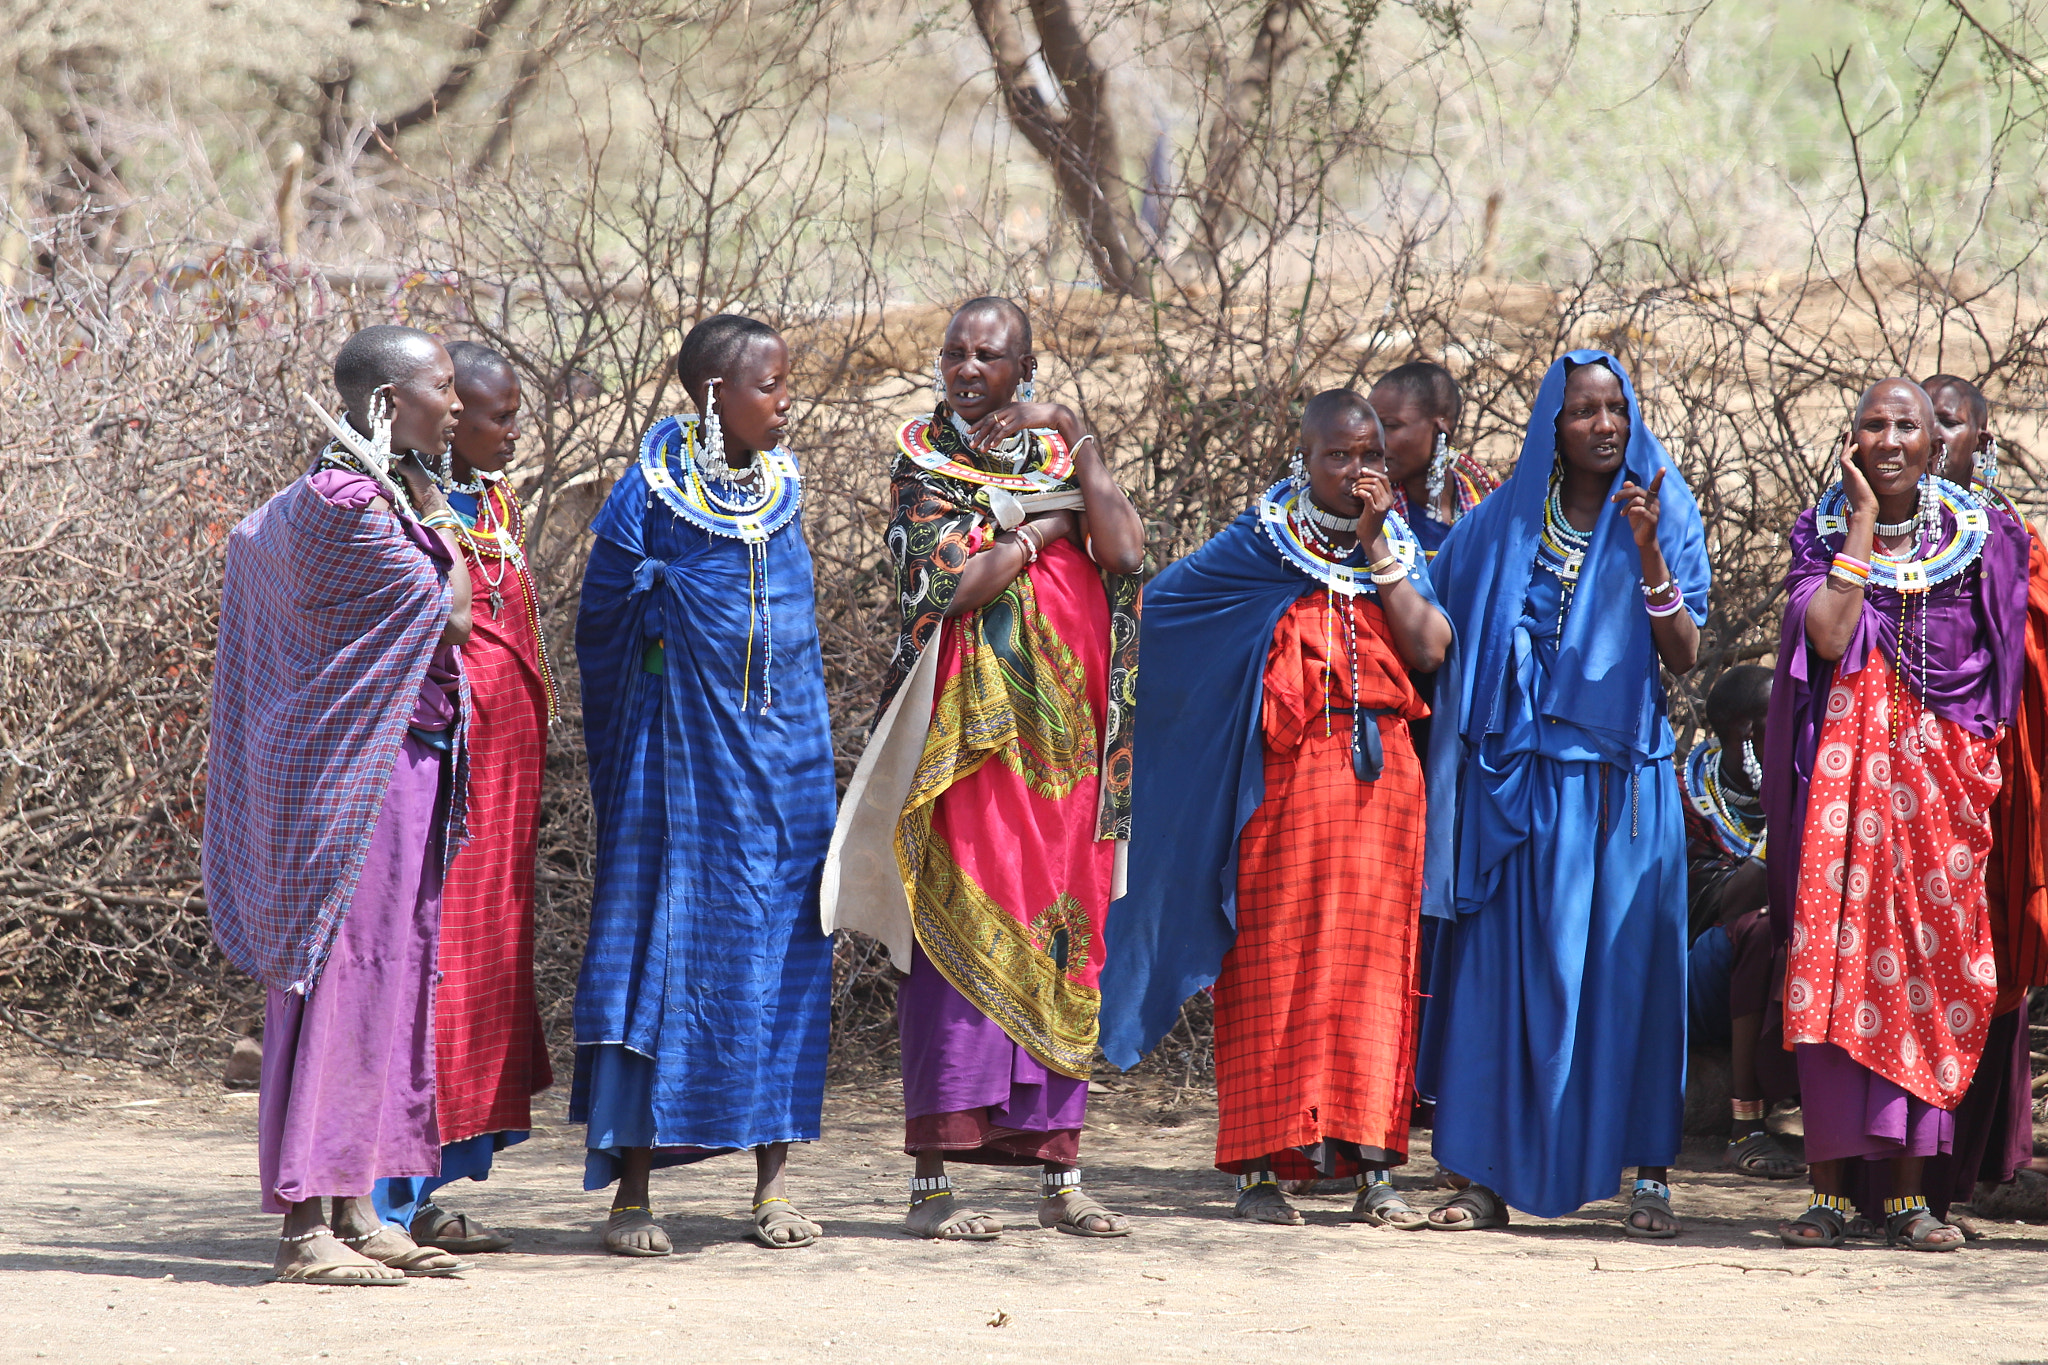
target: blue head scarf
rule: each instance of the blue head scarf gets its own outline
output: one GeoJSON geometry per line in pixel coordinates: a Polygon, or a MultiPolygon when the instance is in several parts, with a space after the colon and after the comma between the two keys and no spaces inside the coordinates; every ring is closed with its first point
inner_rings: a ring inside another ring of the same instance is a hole
{"type": "MultiPolygon", "coordinates": [[[[1662,469],[1658,542],[1696,624],[1705,622],[1711,576],[1698,504],[1679,470],[1645,421],[1629,376],[1618,360],[1602,350],[1577,350],[1554,361],[1539,389],[1519,459],[1508,481],[1459,521],[1430,567],[1433,584],[1460,643],[1457,661],[1438,675],[1429,767],[1430,848],[1425,875],[1426,911],[1448,915],[1450,845],[1464,748],[1502,724],[1501,695],[1530,585],[1552,473],[1558,459],[1556,429],[1570,371],[1587,364],[1605,364],[1618,378],[1629,409],[1629,434],[1622,467],[1613,476],[1612,490],[1629,481],[1646,488],[1662,469]]],[[[1640,561],[1627,519],[1609,507],[1596,524],[1559,644],[1556,680],[1542,701],[1543,715],[1579,728],[1620,761],[1641,763],[1668,741],[1664,693],[1648,615],[1643,606],[1640,561]]]]}

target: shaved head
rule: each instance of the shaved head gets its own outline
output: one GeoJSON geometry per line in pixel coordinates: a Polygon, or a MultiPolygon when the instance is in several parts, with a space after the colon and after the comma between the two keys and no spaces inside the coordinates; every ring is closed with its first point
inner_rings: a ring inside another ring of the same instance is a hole
{"type": "Polygon", "coordinates": [[[480,343],[467,340],[448,342],[445,348],[454,366],[457,383],[467,386],[477,382],[487,375],[492,378],[517,377],[513,367],[504,356],[480,343]]]}
{"type": "Polygon", "coordinates": [[[994,316],[1003,319],[1011,328],[1010,339],[1017,355],[1030,354],[1033,350],[1033,338],[1031,325],[1028,315],[1023,308],[1011,300],[1000,296],[985,296],[968,301],[955,311],[954,320],[972,316],[994,316]]]}
{"type": "Polygon", "coordinates": [[[445,355],[443,344],[431,334],[416,328],[385,324],[364,328],[350,337],[337,353],[333,372],[334,384],[352,413],[367,417],[371,393],[380,388],[409,380],[445,355]]]}
{"type": "Polygon", "coordinates": [[[1927,393],[1918,383],[1906,377],[1893,377],[1878,381],[1863,393],[1855,409],[1855,418],[1860,420],[1870,405],[1881,397],[1902,396],[1913,402],[1924,420],[1923,425],[1931,430],[1934,419],[1932,402],[1927,393]]]}
{"type": "Polygon", "coordinates": [[[1377,414],[1365,397],[1350,389],[1334,389],[1315,394],[1305,405],[1300,423],[1303,433],[1327,434],[1333,429],[1352,421],[1369,424],[1377,428],[1381,425],[1377,414]]]}

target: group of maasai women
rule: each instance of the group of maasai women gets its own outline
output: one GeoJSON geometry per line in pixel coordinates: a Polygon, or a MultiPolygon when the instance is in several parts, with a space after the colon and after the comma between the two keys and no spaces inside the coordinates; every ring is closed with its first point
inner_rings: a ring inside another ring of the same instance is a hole
{"type": "MultiPolygon", "coordinates": [[[[1031,324],[1015,303],[983,297],[954,314],[935,363],[933,408],[896,432],[887,533],[898,611],[886,689],[852,784],[838,799],[797,458],[781,444],[791,406],[789,348],[768,325],[730,314],[700,321],[676,361],[695,414],[656,422],[595,520],[576,633],[597,839],[590,932],[576,998],[572,1119],[588,1125],[585,1189],[617,1188],[602,1243],[623,1257],[671,1252],[649,1198],[651,1170],[750,1149],[758,1166],[752,1236],[791,1249],[823,1236],[785,1188],[787,1145],[819,1136],[836,928],[878,938],[897,969],[911,1234],[986,1242],[1003,1224],[955,1201],[949,1162],[1038,1167],[1040,1225],[1087,1238],[1127,1236],[1130,1224],[1082,1191],[1079,1148],[1094,1055],[1133,1065],[1205,989],[1213,999],[1221,1170],[1235,1174],[1240,1217],[1297,1224],[1288,1182],[1351,1180],[1357,1220],[1393,1228],[1484,1229],[1610,1197],[1629,1167],[1628,1235],[1677,1236],[1666,1173],[1679,1150],[1688,1031],[1732,1047],[1734,1167],[1778,1179],[1808,1171],[1764,1125],[1770,1100],[1801,1096],[1814,1196],[1779,1232],[1794,1247],[1868,1234],[1929,1251],[1959,1245],[1946,1205],[2030,1159],[2025,990],[2048,981],[2048,865],[2038,813],[2048,720],[2048,551],[1998,493],[1984,398],[1963,379],[1887,380],[1862,397],[1833,484],[1795,526],[1777,670],[1727,669],[1706,699],[1710,735],[1679,763],[1663,679],[1694,667],[1711,579],[1699,508],[1612,355],[1575,350],[1552,365],[1504,484],[1452,449],[1461,399],[1449,372],[1423,361],[1305,402],[1290,469],[1218,536],[1144,585],[1145,526],[1075,412],[1037,397],[1031,324]],[[1455,1193],[1425,1213],[1394,1190],[1419,1109],[1455,1193]]],[[[285,1213],[279,1280],[350,1285],[450,1274],[508,1241],[433,1200],[530,1128],[530,1097],[552,1079],[533,1001],[532,900],[539,786],[554,692],[509,483],[521,393],[510,366],[483,347],[387,325],[356,334],[334,364],[346,412],[312,469],[231,535],[215,681],[205,851],[208,903],[223,950],[269,986],[259,1139],[265,1207],[285,1213]]]]}

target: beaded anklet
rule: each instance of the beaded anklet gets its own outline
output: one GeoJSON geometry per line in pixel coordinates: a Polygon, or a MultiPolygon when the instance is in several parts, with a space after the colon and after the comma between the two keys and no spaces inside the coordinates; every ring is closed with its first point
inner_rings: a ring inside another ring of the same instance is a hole
{"type": "Polygon", "coordinates": [[[1079,1190],[1081,1183],[1081,1173],[1079,1169],[1057,1172],[1041,1171],[1041,1196],[1048,1199],[1055,1198],[1065,1193],[1079,1190]]]}
{"type": "Polygon", "coordinates": [[[937,1177],[912,1177],[910,1181],[911,1205],[915,1207],[938,1197],[953,1194],[949,1176],[942,1175],[937,1177]]]}

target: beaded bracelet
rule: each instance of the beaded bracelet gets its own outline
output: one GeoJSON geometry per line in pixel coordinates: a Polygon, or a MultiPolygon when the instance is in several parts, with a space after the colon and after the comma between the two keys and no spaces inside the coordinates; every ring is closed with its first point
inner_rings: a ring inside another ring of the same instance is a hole
{"type": "Polygon", "coordinates": [[[1667,578],[1664,582],[1654,587],[1646,585],[1641,585],[1641,591],[1646,600],[1657,596],[1675,587],[1675,578],[1667,578]]]}
{"type": "Polygon", "coordinates": [[[1037,533],[1027,525],[1019,525],[1015,533],[1016,540],[1025,550],[1027,557],[1027,565],[1035,564],[1040,555],[1041,547],[1037,533]]]}
{"type": "Polygon", "coordinates": [[[1649,603],[1646,599],[1646,610],[1653,618],[1665,618],[1675,615],[1685,607],[1685,599],[1681,590],[1677,592],[1672,601],[1662,607],[1649,603]]]}
{"type": "Polygon", "coordinates": [[[1850,587],[1865,587],[1873,571],[1870,563],[1844,554],[1837,554],[1832,561],[1828,576],[1832,579],[1838,578],[1850,587]]]}

